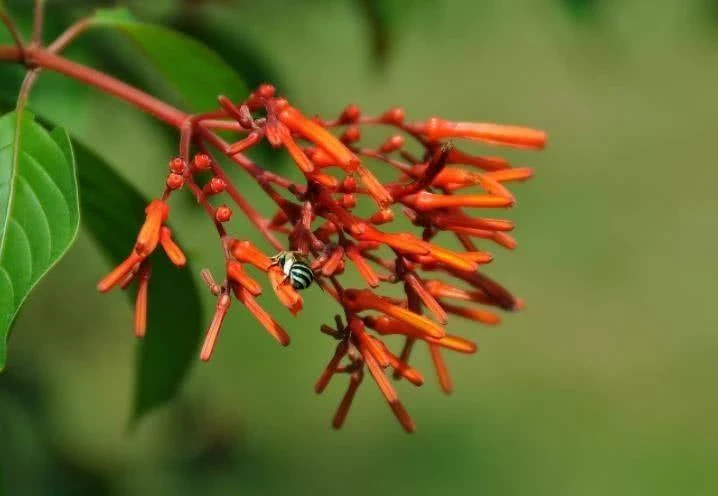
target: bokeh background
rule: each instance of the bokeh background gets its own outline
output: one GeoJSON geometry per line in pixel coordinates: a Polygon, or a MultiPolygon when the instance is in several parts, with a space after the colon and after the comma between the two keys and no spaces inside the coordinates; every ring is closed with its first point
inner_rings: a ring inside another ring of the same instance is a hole
{"type": "MultiPolygon", "coordinates": [[[[131,332],[131,309],[121,294],[97,295],[94,284],[109,267],[86,233],[30,297],[12,333],[8,369],[0,378],[0,461],[7,495],[230,495],[402,494],[413,495],[718,495],[718,395],[714,386],[718,367],[718,315],[716,311],[718,176],[715,148],[718,125],[718,29],[715,4],[704,0],[644,0],[577,2],[553,0],[459,0],[398,2],[385,59],[376,57],[372,28],[358,2],[347,0],[213,1],[199,7],[167,2],[131,2],[139,18],[203,30],[206,41],[253,79],[272,77],[300,108],[330,116],[352,101],[372,113],[400,104],[416,119],[438,114],[448,118],[531,125],[548,131],[551,143],[544,153],[506,153],[517,163],[535,167],[535,179],[515,187],[519,205],[506,215],[517,221],[518,249],[500,253],[487,270],[528,302],[525,311],[506,316],[500,328],[481,327],[454,320],[452,329],[479,340],[481,351],[475,356],[446,355],[457,387],[450,397],[440,393],[424,349],[415,356],[428,381],[421,389],[398,383],[397,388],[419,426],[416,435],[404,435],[372,383],[361,388],[344,429],[335,433],[328,424],[344,388],[340,379],[318,398],[311,389],[335,344],[317,330],[335,311],[318,290],[306,292],[306,311],[297,319],[278,313],[294,339],[290,348],[280,348],[242,311],[231,312],[213,361],[195,366],[178,399],[147,417],[133,434],[127,432],[136,344],[131,332]]],[[[77,92],[74,84],[50,75],[38,85],[34,103],[66,111],[67,118],[142,191],[155,193],[173,149],[166,130],[126,106],[94,93],[77,109],[60,96],[42,98],[49,84],[77,92]]],[[[186,204],[177,206],[179,231],[191,256],[216,270],[220,265],[218,248],[204,220],[186,204]]],[[[111,70],[131,56],[118,41],[107,50],[94,50],[104,39],[93,34],[68,53],[111,70]]],[[[57,8],[50,24],[70,21],[97,2],[48,2],[57,8]]],[[[124,75],[152,88],[141,72],[124,75]]],[[[9,2],[21,13],[31,2],[9,2]]],[[[274,156],[272,167],[286,167],[286,161],[274,156]]]]}

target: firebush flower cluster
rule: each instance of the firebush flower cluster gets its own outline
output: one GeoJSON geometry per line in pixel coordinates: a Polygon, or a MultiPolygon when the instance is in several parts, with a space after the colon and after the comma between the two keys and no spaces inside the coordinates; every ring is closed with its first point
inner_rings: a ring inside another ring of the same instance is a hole
{"type": "Polygon", "coordinates": [[[179,156],[170,161],[164,194],[146,207],[147,218],[127,259],[100,281],[97,288],[102,292],[136,283],[135,335],[142,338],[146,329],[147,289],[151,275],[149,257],[159,245],[173,263],[181,268],[187,260],[166,225],[170,210],[167,201],[178,189],[189,189],[217,229],[225,259],[225,274],[219,284],[206,269],[200,274],[218,301],[199,356],[204,361],[211,359],[224,319],[233,301],[237,299],[282,346],[290,343],[288,332],[258,303],[264,289],[257,279],[267,278],[277,299],[295,316],[303,309],[303,298],[274,256],[284,250],[298,253],[307,263],[317,283],[340,308],[331,325],[323,325],[320,330],[338,342],[314,389],[320,394],[336,374],[347,374],[350,383],[331,423],[340,428],[366,371],[377,384],[404,430],[411,432],[416,428],[388,378],[387,371],[420,387],[425,379],[410,363],[410,354],[417,340],[427,344],[442,390],[450,392],[453,385],[442,355],[444,350],[470,354],[478,349],[472,341],[446,332],[450,314],[490,326],[500,322],[496,310],[515,311],[523,304],[506,289],[482,273],[481,266],[491,261],[493,255],[477,246],[477,241],[487,240],[509,249],[515,248],[512,221],[484,216],[483,211],[513,207],[515,199],[505,184],[530,178],[533,170],[513,167],[501,157],[467,155],[451,143],[460,139],[521,148],[542,149],[546,141],[545,133],[529,128],[482,123],[456,122],[435,118],[409,123],[402,108],[393,108],[378,116],[364,116],[358,106],[348,105],[336,119],[309,118],[276,94],[272,85],[262,85],[243,102],[236,103],[219,96],[219,110],[190,117],[182,128],[179,156]],[[276,212],[267,217],[260,214],[234,186],[211,150],[218,150],[246,172],[276,204],[276,212]],[[242,153],[266,139],[274,148],[284,148],[306,180],[300,183],[260,167],[242,153]],[[233,208],[213,200],[225,196],[253,223],[274,252],[267,252],[247,240],[231,236],[224,225],[232,218],[233,208]],[[362,129],[379,126],[390,131],[384,142],[374,148],[361,145],[362,129]],[[345,287],[339,277],[351,266],[362,277],[360,287],[345,287]],[[415,227],[411,232],[396,232],[390,228],[397,215],[403,215],[415,227]],[[402,350],[391,351],[381,338],[386,335],[399,335],[405,338],[402,350]],[[395,172],[393,181],[379,181],[368,165],[395,172]],[[360,198],[370,198],[375,206],[368,217],[357,213],[360,198]],[[383,286],[401,285],[401,297],[381,293],[383,286]],[[216,131],[235,133],[237,141],[227,143],[216,131]],[[445,247],[449,234],[461,249],[445,247]]]}

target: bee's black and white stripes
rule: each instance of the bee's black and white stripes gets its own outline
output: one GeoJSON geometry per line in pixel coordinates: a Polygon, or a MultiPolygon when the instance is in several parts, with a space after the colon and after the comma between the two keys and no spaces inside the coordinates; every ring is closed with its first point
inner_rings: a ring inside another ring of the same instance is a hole
{"type": "Polygon", "coordinates": [[[301,262],[294,262],[294,263],[289,270],[288,276],[294,289],[301,290],[305,289],[312,284],[314,277],[313,272],[309,266],[301,262]]]}
{"type": "Polygon", "coordinates": [[[312,283],[314,279],[314,275],[312,269],[306,264],[291,256],[288,256],[279,261],[284,273],[289,279],[294,289],[301,290],[308,288],[312,283]]]}

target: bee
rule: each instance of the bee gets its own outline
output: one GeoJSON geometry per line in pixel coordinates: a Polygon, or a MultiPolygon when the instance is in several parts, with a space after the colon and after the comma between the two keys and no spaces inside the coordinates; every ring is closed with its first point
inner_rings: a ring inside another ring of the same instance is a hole
{"type": "Polygon", "coordinates": [[[314,274],[311,268],[302,258],[298,251],[282,251],[271,258],[273,265],[278,265],[284,273],[285,277],[281,284],[288,279],[295,290],[302,290],[308,288],[312,283],[314,279],[314,274]]]}

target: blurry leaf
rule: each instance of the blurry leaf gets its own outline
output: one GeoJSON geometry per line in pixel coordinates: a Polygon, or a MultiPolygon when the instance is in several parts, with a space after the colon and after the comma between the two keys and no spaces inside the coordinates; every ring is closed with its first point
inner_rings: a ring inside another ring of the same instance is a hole
{"type": "Polygon", "coordinates": [[[27,111],[5,114],[0,120],[0,371],[5,366],[6,340],[15,317],[28,294],[37,283],[65,253],[75,239],[79,224],[79,210],[75,164],[69,138],[64,130],[57,129],[51,134],[34,121],[34,116],[27,111]]]}
{"type": "Polygon", "coordinates": [[[217,107],[216,101],[217,95],[224,94],[234,100],[244,98],[248,92],[243,80],[215,53],[199,42],[167,28],[134,21],[127,9],[101,9],[94,15],[92,26],[116,29],[131,40],[165,79],[178,95],[182,102],[192,111],[208,111],[217,107]]]}
{"type": "MultiPolygon", "coordinates": [[[[197,354],[200,337],[203,327],[202,307],[198,290],[193,278],[191,265],[180,270],[168,261],[162,252],[152,258],[152,276],[149,285],[147,335],[138,344],[139,348],[132,419],[133,423],[154,408],[171,399],[177,392],[197,354]]],[[[95,154],[83,146],[76,146],[84,224],[114,265],[122,261],[130,251],[138,230],[145,218],[144,209],[148,201],[95,154]]]]}
{"type": "Polygon", "coordinates": [[[396,3],[392,0],[356,0],[362,13],[366,17],[370,31],[372,46],[372,55],[374,59],[378,64],[382,65],[386,64],[394,37],[394,30],[399,12],[396,3]]]}
{"type": "Polygon", "coordinates": [[[241,31],[231,33],[194,9],[185,12],[195,15],[178,15],[172,23],[174,28],[202,42],[212,49],[236,71],[251,90],[263,83],[273,84],[283,96],[290,96],[290,90],[280,78],[276,69],[272,64],[270,57],[264,56],[258,43],[241,31]]]}
{"type": "Polygon", "coordinates": [[[718,0],[705,0],[705,12],[708,20],[714,24],[718,23],[718,0]]]}
{"type": "MultiPolygon", "coordinates": [[[[196,354],[203,325],[198,291],[188,267],[180,271],[159,255],[153,262],[153,272],[149,290],[148,334],[139,344],[136,372],[134,404],[132,418],[133,422],[152,409],[172,398],[182,383],[196,354]],[[183,304],[178,307],[170,295],[181,295],[183,304]]],[[[147,201],[131,186],[110,169],[98,156],[76,142],[84,226],[89,229],[114,265],[126,256],[144,218],[144,211],[147,201]]],[[[92,102],[90,98],[93,94],[89,89],[66,78],[47,73],[42,78],[53,79],[53,84],[43,88],[39,83],[32,97],[32,106],[42,111],[42,117],[53,122],[68,122],[75,138],[85,138],[88,131],[77,117],[85,111],[92,102]]],[[[0,100],[11,104],[17,98],[17,89],[22,78],[22,68],[3,63],[0,67],[0,100]]]]}
{"type": "Polygon", "coordinates": [[[559,0],[563,5],[570,15],[580,20],[586,20],[596,16],[599,0],[559,0]]]}

